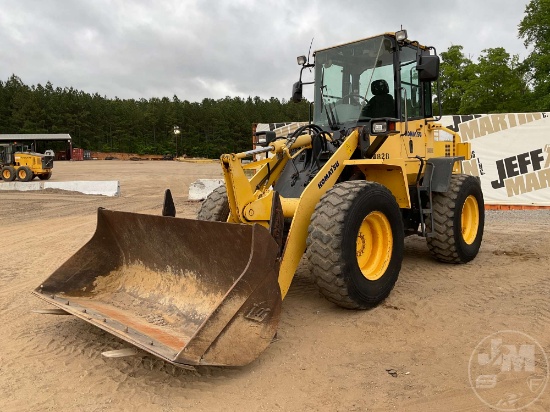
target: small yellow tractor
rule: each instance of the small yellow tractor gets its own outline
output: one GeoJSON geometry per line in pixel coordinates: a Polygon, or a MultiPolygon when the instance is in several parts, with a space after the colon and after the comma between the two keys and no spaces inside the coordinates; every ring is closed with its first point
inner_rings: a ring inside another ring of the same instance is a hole
{"type": "Polygon", "coordinates": [[[37,177],[41,180],[46,180],[50,179],[52,172],[54,156],[52,151],[48,151],[44,154],[36,153],[26,149],[22,146],[11,143],[0,144],[0,172],[2,180],[7,181],[19,180],[23,182],[27,182],[37,177]]]}
{"type": "MultiPolygon", "coordinates": [[[[476,257],[482,240],[484,224],[484,202],[479,179],[462,173],[462,161],[470,158],[471,148],[458,134],[436,122],[432,113],[433,86],[438,84],[439,58],[434,49],[409,40],[404,29],[314,52],[314,62],[299,56],[300,80],[294,84],[292,100],[300,102],[304,85],[313,85],[312,122],[281,139],[271,131],[257,134],[257,146],[248,152],[223,155],[220,161],[226,184],[213,191],[202,204],[196,220],[177,218],[170,191],[166,191],[162,216],[99,210],[96,232],[90,241],[33,291],[34,295],[58,307],[41,313],[72,314],[148,352],[178,366],[209,365],[243,365],[255,360],[272,341],[278,326],[282,305],[304,251],[317,287],[328,300],[344,308],[365,309],[384,301],[396,283],[401,267],[406,235],[424,236],[433,258],[450,263],[467,263],[476,257]],[[302,81],[303,70],[314,72],[314,81],[302,81]],[[262,159],[247,163],[242,161],[259,154],[262,159]],[[248,179],[247,168],[255,173],[248,179]]],[[[123,356],[135,353],[135,349],[106,352],[106,356],[123,356]]]]}

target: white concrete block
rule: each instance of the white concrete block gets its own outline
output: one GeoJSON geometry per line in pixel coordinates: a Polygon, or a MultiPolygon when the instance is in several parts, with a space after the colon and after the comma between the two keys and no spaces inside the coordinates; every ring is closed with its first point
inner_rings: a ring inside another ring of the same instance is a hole
{"type": "Polygon", "coordinates": [[[31,191],[38,190],[42,189],[42,182],[37,181],[29,182],[25,182],[13,181],[11,182],[0,182],[0,190],[23,191],[31,191]]]}
{"type": "Polygon", "coordinates": [[[109,196],[120,196],[120,185],[119,181],[71,181],[67,182],[53,181],[40,181],[24,182],[14,181],[12,182],[0,182],[0,190],[23,191],[50,189],[55,189],[78,192],[85,194],[93,194],[109,196]]]}
{"type": "Polygon", "coordinates": [[[120,185],[119,181],[78,181],[62,182],[48,181],[44,183],[44,189],[56,189],[79,192],[86,194],[92,194],[110,196],[120,196],[120,185]]]}
{"type": "Polygon", "coordinates": [[[224,184],[224,179],[200,179],[190,184],[189,191],[188,200],[202,200],[206,198],[213,190],[220,186],[224,184]]]}

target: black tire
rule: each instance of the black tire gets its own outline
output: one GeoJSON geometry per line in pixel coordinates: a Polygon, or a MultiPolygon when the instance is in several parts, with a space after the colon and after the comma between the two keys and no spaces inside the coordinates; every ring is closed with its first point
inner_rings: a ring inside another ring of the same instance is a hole
{"type": "Polygon", "coordinates": [[[52,172],[50,171],[45,174],[42,174],[38,175],[39,179],[42,180],[49,180],[51,178],[52,174],[52,172]]]}
{"type": "Polygon", "coordinates": [[[30,168],[26,166],[21,166],[16,170],[18,180],[25,182],[32,180],[33,176],[33,174],[30,168]]]}
{"type": "Polygon", "coordinates": [[[8,182],[10,181],[14,181],[17,175],[16,172],[15,168],[11,166],[7,166],[3,168],[2,168],[1,172],[3,180],[8,182]]]}
{"type": "Polygon", "coordinates": [[[315,281],[322,295],[330,301],[342,307],[353,309],[365,309],[373,306],[384,300],[392,290],[398,277],[403,257],[404,241],[404,228],[400,209],[392,193],[385,187],[378,183],[362,181],[350,181],[337,184],[321,198],[314,211],[309,228],[306,252],[315,281]],[[369,237],[373,235],[372,218],[383,222],[381,235],[366,241],[364,234],[369,237]],[[365,260],[378,262],[377,271],[361,270],[359,263],[360,259],[364,264],[365,260]],[[361,244],[363,252],[367,248],[378,248],[379,253],[361,253],[357,249],[361,244]]]}
{"type": "MultiPolygon", "coordinates": [[[[455,263],[467,263],[477,256],[482,240],[484,228],[484,201],[479,179],[469,175],[460,174],[452,175],[449,190],[444,193],[433,193],[433,215],[434,221],[433,236],[427,238],[428,247],[434,258],[442,262],[455,263]]],[[[427,215],[426,220],[427,231],[432,232],[431,219],[427,215]]]]}
{"type": "Polygon", "coordinates": [[[215,221],[219,221],[223,222],[227,221],[230,212],[227,192],[225,186],[220,186],[211,192],[202,203],[197,218],[198,220],[215,221]]]}

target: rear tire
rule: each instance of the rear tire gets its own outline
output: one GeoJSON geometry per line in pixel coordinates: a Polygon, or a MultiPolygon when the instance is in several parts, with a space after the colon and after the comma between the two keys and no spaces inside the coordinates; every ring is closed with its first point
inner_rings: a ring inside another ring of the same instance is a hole
{"type": "Polygon", "coordinates": [[[26,166],[22,166],[17,169],[17,177],[19,181],[26,182],[32,180],[33,176],[33,174],[30,168],[26,166]]]}
{"type": "Polygon", "coordinates": [[[365,309],[381,302],[389,295],[397,280],[403,258],[404,240],[404,229],[400,209],[392,193],[381,184],[363,181],[350,181],[337,184],[321,198],[314,211],[309,228],[306,252],[315,281],[322,295],[330,301],[342,307],[353,309],[365,309]]]}
{"type": "Polygon", "coordinates": [[[202,203],[197,218],[198,220],[215,221],[226,222],[229,216],[230,211],[227,193],[225,186],[220,186],[211,192],[202,203]]]}
{"type": "Polygon", "coordinates": [[[8,182],[10,181],[14,181],[16,177],[16,171],[14,167],[10,166],[5,166],[7,167],[2,168],[1,172],[3,180],[8,182]]]}
{"type": "MultiPolygon", "coordinates": [[[[467,263],[477,256],[482,240],[484,228],[484,201],[480,183],[476,177],[462,174],[452,175],[449,190],[444,193],[433,193],[434,236],[427,238],[428,247],[434,258],[442,262],[455,263],[467,263]]],[[[432,231],[429,215],[426,220],[428,232],[432,231]]]]}

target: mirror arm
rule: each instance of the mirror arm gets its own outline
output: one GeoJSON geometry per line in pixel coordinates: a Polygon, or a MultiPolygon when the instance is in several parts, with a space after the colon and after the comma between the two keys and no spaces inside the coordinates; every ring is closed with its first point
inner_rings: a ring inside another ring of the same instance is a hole
{"type": "Polygon", "coordinates": [[[442,105],[440,91],[440,81],[438,76],[437,83],[437,95],[439,111],[439,115],[433,120],[438,121],[442,118],[442,105]]]}
{"type": "MultiPolygon", "coordinates": [[[[402,87],[401,88],[401,89],[404,93],[404,106],[405,126],[405,132],[400,136],[404,136],[407,135],[408,131],[408,122],[407,103],[407,92],[406,88],[402,87]]],[[[402,95],[403,97],[403,93],[399,93],[402,95]]]]}
{"type": "Polygon", "coordinates": [[[438,102],[439,114],[432,119],[426,119],[427,122],[432,122],[432,121],[436,122],[440,120],[442,117],[442,104],[440,90],[440,81],[438,77],[437,82],[437,90],[436,94],[438,102]]]}

